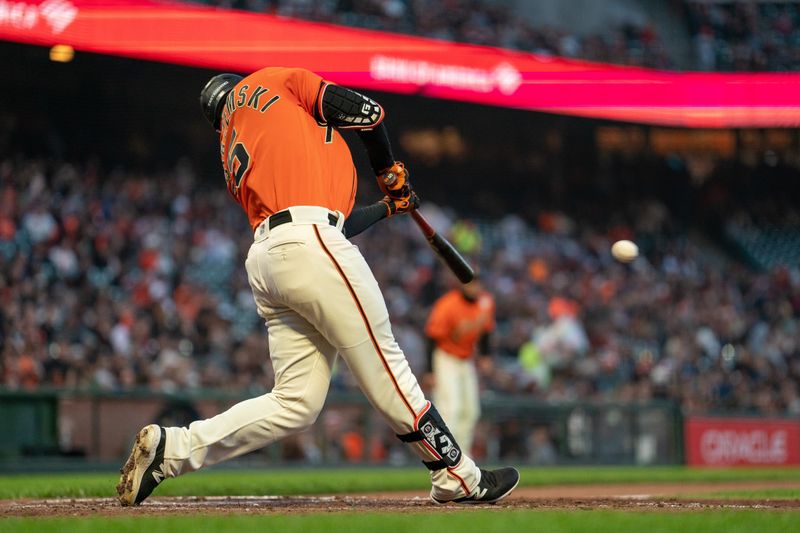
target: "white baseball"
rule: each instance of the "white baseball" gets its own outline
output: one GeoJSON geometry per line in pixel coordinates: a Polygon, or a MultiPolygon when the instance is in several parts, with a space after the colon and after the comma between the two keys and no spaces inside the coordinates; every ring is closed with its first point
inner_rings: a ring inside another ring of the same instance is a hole
{"type": "Polygon", "coordinates": [[[629,240],[621,240],[614,243],[611,248],[611,252],[614,258],[621,262],[626,263],[631,262],[637,258],[639,250],[636,244],[629,240]]]}

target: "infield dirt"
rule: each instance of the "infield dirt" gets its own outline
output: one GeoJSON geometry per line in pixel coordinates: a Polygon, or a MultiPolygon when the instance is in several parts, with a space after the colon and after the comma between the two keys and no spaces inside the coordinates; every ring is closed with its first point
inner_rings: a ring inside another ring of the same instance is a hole
{"type": "Polygon", "coordinates": [[[709,509],[753,509],[800,510],[800,501],[775,499],[737,500],[701,497],[705,493],[709,494],[731,490],[757,490],[773,488],[800,488],[800,483],[774,481],[701,484],[629,484],[534,487],[518,488],[512,496],[496,505],[480,506],[467,506],[451,504],[442,506],[431,503],[423,491],[321,496],[190,497],[152,497],[141,506],[133,508],[121,508],[115,498],[55,499],[33,500],[34,499],[0,501],[0,517],[30,517],[43,516],[54,517],[225,514],[291,514],[345,512],[411,512],[415,513],[463,511],[473,509],[541,509],[610,510],[619,509],[645,511],[679,511],[709,509]],[[688,498],[678,496],[686,493],[700,496],[688,498]]]}

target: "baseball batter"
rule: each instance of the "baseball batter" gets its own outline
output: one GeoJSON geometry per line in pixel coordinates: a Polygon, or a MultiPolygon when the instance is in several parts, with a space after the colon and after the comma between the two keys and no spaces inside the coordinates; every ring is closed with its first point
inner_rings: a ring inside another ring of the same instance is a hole
{"type": "Polygon", "coordinates": [[[519,473],[513,468],[483,471],[461,449],[434,405],[427,401],[392,334],[386,305],[373,274],[356,246],[347,240],[381,219],[413,210],[419,204],[402,163],[395,162],[384,124],[384,109],[368,97],[328,82],[307,70],[292,68],[265,68],[244,78],[230,73],[213,77],[200,92],[204,114],[219,133],[221,158],[228,190],[247,215],[255,235],[245,265],[259,314],[267,324],[269,348],[275,374],[275,386],[270,393],[242,402],[212,418],[181,427],[146,426],[138,434],[131,454],[123,469],[117,489],[122,506],[140,504],[164,479],[194,471],[255,450],[312,425],[323,407],[336,357],[342,356],[372,405],[382,414],[401,440],[411,446],[431,472],[431,498],[436,502],[494,502],[508,495],[518,483],[519,473]],[[385,197],[375,204],[353,209],[357,179],[350,151],[337,129],[356,129],[364,145],[385,197]]]}
{"type": "Polygon", "coordinates": [[[480,415],[479,387],[474,358],[478,349],[483,356],[489,355],[489,335],[495,325],[494,313],[495,305],[492,296],[483,289],[477,279],[457,289],[451,290],[435,302],[426,325],[426,333],[435,346],[431,356],[431,364],[434,380],[433,397],[443,417],[447,420],[457,442],[467,451],[471,450],[475,427],[480,415]]]}

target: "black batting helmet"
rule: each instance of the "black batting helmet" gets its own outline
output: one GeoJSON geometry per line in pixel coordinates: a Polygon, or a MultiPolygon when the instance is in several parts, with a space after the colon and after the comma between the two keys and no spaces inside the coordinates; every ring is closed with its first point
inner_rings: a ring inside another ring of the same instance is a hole
{"type": "Polygon", "coordinates": [[[208,81],[200,93],[200,101],[203,113],[207,120],[211,123],[215,130],[219,130],[220,124],[221,112],[226,98],[228,94],[242,78],[242,76],[229,73],[224,73],[215,76],[208,81]]]}

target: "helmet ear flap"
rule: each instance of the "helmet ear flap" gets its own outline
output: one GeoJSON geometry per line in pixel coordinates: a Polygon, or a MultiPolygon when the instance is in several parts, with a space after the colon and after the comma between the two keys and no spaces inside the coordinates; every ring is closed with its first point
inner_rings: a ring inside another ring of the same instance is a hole
{"type": "Polygon", "coordinates": [[[221,113],[226,98],[229,92],[244,78],[236,74],[224,73],[213,77],[209,80],[201,91],[200,96],[200,103],[203,114],[215,130],[219,130],[221,113]]]}

